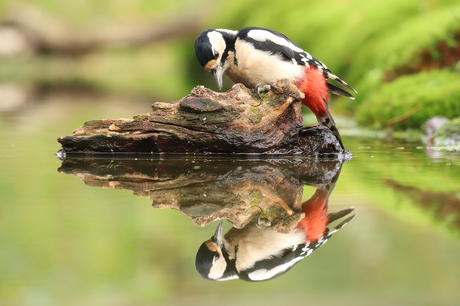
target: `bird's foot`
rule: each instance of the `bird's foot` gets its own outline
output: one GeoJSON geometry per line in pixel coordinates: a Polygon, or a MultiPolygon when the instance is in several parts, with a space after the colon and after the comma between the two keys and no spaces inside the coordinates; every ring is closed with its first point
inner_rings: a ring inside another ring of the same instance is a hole
{"type": "Polygon", "coordinates": [[[266,93],[271,90],[271,86],[268,84],[263,85],[260,83],[259,83],[255,86],[255,90],[256,90],[259,97],[260,99],[261,97],[261,93],[266,93]]]}
{"type": "Polygon", "coordinates": [[[263,226],[267,227],[271,226],[271,222],[269,220],[265,219],[261,219],[261,216],[259,216],[257,222],[254,224],[259,228],[261,228],[263,226]]]}

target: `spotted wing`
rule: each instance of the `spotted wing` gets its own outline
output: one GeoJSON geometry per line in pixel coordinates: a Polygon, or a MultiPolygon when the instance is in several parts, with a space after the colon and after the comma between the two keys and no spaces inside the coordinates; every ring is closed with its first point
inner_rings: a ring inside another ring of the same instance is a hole
{"type": "MultiPolygon", "coordinates": [[[[271,29],[255,27],[250,27],[239,30],[237,37],[250,43],[257,49],[268,53],[280,55],[283,60],[299,65],[312,67],[317,69],[323,73],[326,79],[329,78],[333,79],[342,86],[354,92],[357,92],[352,87],[335,75],[320,61],[301,48],[295,43],[283,34],[271,29]]],[[[335,94],[345,96],[353,99],[354,97],[350,94],[332,84],[328,83],[328,87],[331,92],[335,94]]]]}
{"type": "Polygon", "coordinates": [[[303,66],[308,65],[317,68],[319,67],[324,70],[328,70],[326,66],[301,48],[286,36],[274,30],[265,28],[253,27],[249,27],[243,29],[238,32],[238,37],[252,44],[256,49],[274,54],[281,55],[283,60],[303,66]]]}
{"type": "Polygon", "coordinates": [[[301,248],[306,246],[303,244],[298,247],[293,249],[285,249],[282,254],[260,261],[256,263],[250,268],[239,273],[239,278],[246,281],[253,282],[257,282],[270,280],[275,278],[287,272],[288,271],[301,260],[311,253],[306,254],[301,248]]]}

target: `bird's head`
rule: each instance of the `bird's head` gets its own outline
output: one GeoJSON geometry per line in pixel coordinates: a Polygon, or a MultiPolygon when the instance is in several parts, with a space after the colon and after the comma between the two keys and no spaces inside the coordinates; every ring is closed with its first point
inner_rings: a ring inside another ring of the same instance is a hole
{"type": "Polygon", "coordinates": [[[227,267],[227,263],[223,253],[223,224],[224,223],[220,222],[214,235],[208,240],[203,243],[197,252],[195,265],[197,270],[203,278],[211,280],[217,280],[223,277],[227,267]]]}
{"type": "Polygon", "coordinates": [[[227,58],[229,46],[229,41],[234,38],[236,32],[234,31],[219,29],[208,29],[201,33],[195,42],[195,50],[197,58],[202,67],[213,74],[220,90],[222,89],[222,78],[225,62],[227,58]]]}

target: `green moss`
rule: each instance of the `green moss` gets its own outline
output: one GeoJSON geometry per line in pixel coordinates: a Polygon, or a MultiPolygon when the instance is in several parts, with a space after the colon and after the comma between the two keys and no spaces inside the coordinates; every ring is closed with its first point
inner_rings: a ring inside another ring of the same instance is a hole
{"type": "Polygon", "coordinates": [[[291,139],[291,135],[287,134],[285,134],[281,141],[278,143],[282,144],[287,140],[291,139]]]}
{"type": "Polygon", "coordinates": [[[260,219],[261,218],[269,220],[274,219],[274,217],[278,217],[282,215],[285,215],[285,212],[283,211],[278,210],[275,206],[273,206],[268,209],[261,211],[260,215],[260,219]]]}
{"type": "Polygon", "coordinates": [[[443,125],[434,133],[434,137],[441,141],[443,141],[449,139],[453,141],[460,142],[460,117],[451,120],[447,122],[443,125]]]}
{"type": "Polygon", "coordinates": [[[356,114],[357,122],[362,125],[368,125],[380,128],[391,125],[394,129],[398,130],[409,128],[420,128],[422,123],[434,116],[443,116],[448,118],[452,118],[460,116],[460,74],[447,69],[419,73],[415,75],[404,76],[391,83],[384,84],[373,93],[366,102],[362,104],[356,114]],[[390,124],[389,120],[393,120],[394,124],[390,124]]]}
{"type": "Polygon", "coordinates": [[[260,191],[255,190],[249,194],[250,201],[250,205],[253,206],[258,206],[262,197],[262,193],[261,195],[260,191]]]}
{"type": "Polygon", "coordinates": [[[249,116],[250,120],[254,122],[255,123],[260,122],[261,118],[260,111],[259,113],[259,108],[256,106],[251,106],[250,108],[250,112],[254,115],[249,116]]]}
{"type": "Polygon", "coordinates": [[[447,122],[437,131],[436,130],[435,136],[447,135],[458,134],[460,133],[460,117],[456,118],[455,118],[447,122]]]}
{"type": "Polygon", "coordinates": [[[278,102],[280,101],[276,100],[269,99],[268,102],[268,104],[275,108],[276,110],[278,107],[278,102]]]}
{"type": "Polygon", "coordinates": [[[133,118],[135,120],[140,120],[145,121],[149,119],[149,114],[137,114],[139,115],[134,115],[133,118]]]}

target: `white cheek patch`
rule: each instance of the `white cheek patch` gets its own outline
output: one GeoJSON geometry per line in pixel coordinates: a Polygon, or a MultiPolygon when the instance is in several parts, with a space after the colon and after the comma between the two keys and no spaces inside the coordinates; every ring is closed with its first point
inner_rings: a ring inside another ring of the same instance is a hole
{"type": "Polygon", "coordinates": [[[227,265],[225,260],[221,254],[220,258],[217,261],[213,262],[213,266],[211,267],[210,272],[208,276],[211,279],[218,279],[222,277],[225,271],[227,265]]]}
{"type": "Polygon", "coordinates": [[[220,33],[216,31],[212,31],[207,34],[210,43],[212,47],[213,52],[216,51],[219,53],[219,57],[216,59],[218,60],[220,59],[225,49],[226,45],[225,41],[221,33],[220,33]]]}

